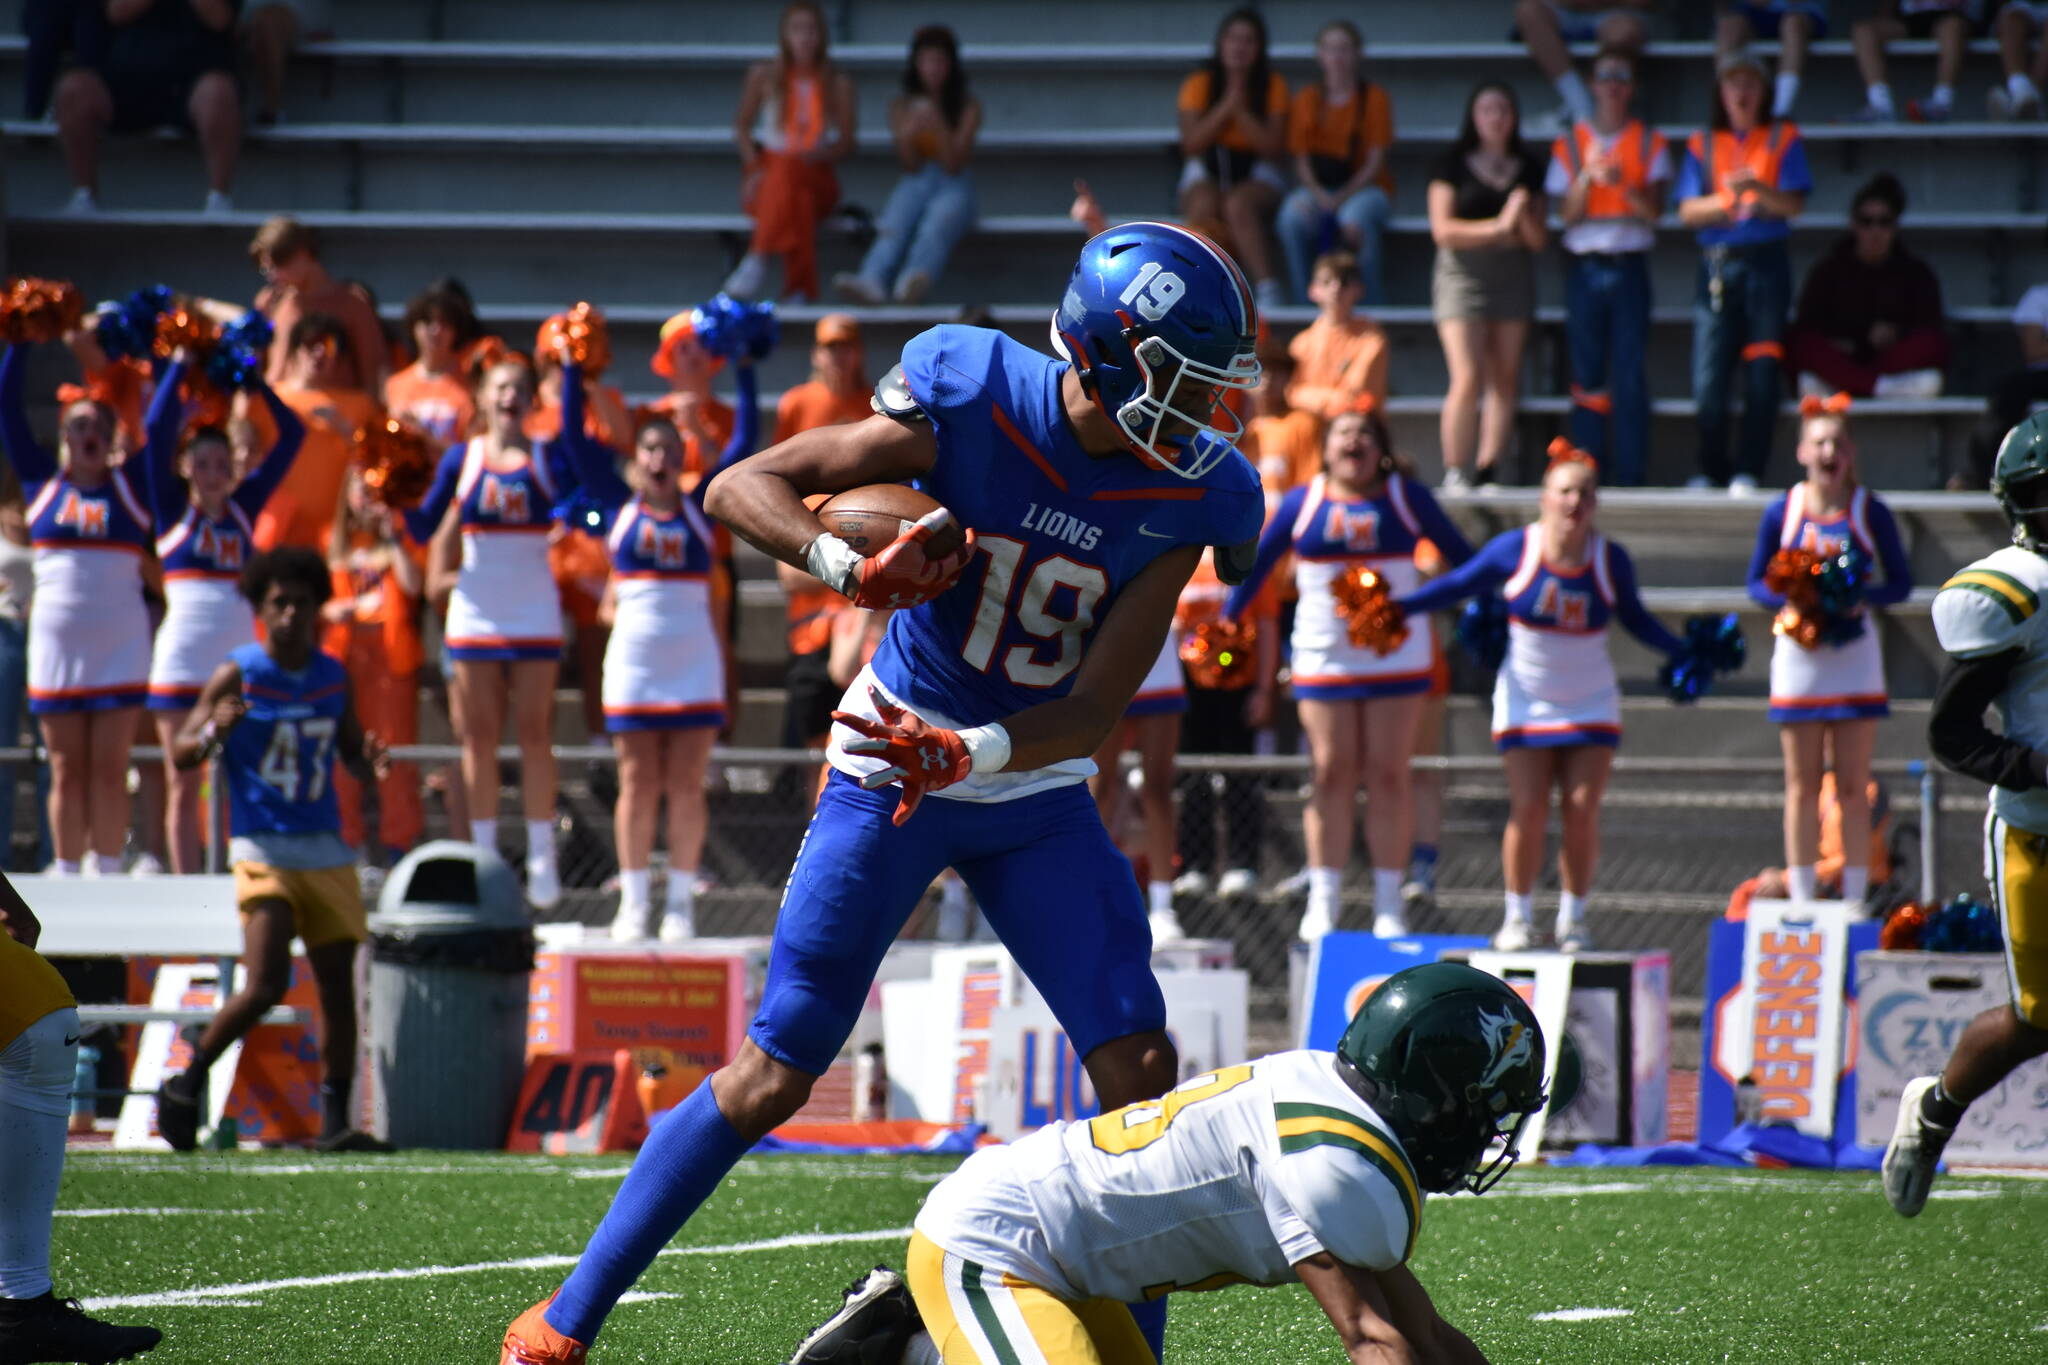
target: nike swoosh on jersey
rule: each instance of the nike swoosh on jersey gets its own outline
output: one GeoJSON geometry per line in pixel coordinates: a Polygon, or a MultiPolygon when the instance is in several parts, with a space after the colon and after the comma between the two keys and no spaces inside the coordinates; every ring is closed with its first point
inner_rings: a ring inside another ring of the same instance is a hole
{"type": "Polygon", "coordinates": [[[82,1035],[73,1035],[65,1037],[63,1045],[68,1047],[73,1046],[81,1041],[82,1035]]]}
{"type": "Polygon", "coordinates": [[[1150,530],[1148,526],[1141,524],[1138,529],[1140,535],[1155,538],[1170,539],[1174,538],[1170,534],[1154,532],[1150,530]]]}

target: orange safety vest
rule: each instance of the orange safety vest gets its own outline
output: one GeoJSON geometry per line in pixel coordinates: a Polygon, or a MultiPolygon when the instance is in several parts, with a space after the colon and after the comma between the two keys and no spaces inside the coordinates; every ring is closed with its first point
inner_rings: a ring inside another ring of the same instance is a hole
{"type": "MultiPolygon", "coordinates": [[[[1630,121],[1620,132],[1614,145],[1621,176],[1615,184],[1590,184],[1586,201],[1586,221],[1644,221],[1643,216],[1629,205],[1628,191],[1647,191],[1653,166],[1666,149],[1664,136],[1640,121],[1630,121]]],[[[1598,136],[1590,124],[1581,121],[1555,142],[1554,153],[1575,179],[1590,158],[1598,136]]]]}
{"type": "Polygon", "coordinates": [[[1739,166],[1747,166],[1766,187],[1778,188],[1784,156],[1798,135],[1796,126],[1788,122],[1772,122],[1768,129],[1756,128],[1739,137],[1730,130],[1697,131],[1688,141],[1688,150],[1701,167],[1701,183],[1707,192],[1722,195],[1732,206],[1739,199],[1726,185],[1726,175],[1739,166]]]}

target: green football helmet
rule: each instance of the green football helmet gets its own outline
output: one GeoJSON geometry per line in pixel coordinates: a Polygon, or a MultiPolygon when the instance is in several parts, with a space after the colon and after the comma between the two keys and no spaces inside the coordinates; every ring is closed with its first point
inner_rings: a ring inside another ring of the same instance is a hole
{"type": "Polygon", "coordinates": [[[1545,1041],[1529,1005],[1499,978],[1462,963],[1437,962],[1405,969],[1384,981],[1351,1020],[1336,1049],[1340,1073],[1396,1134],[1423,1188],[1436,1193],[1462,1188],[1481,1194],[1503,1177],[1516,1159],[1516,1145],[1527,1122],[1544,1108],[1545,1041]]]}
{"type": "Polygon", "coordinates": [[[2048,554],[2048,524],[2038,528],[2032,518],[2048,515],[2048,411],[2029,415],[2006,435],[1998,450],[1989,484],[2011,526],[2014,543],[2035,553],[2048,554]]]}

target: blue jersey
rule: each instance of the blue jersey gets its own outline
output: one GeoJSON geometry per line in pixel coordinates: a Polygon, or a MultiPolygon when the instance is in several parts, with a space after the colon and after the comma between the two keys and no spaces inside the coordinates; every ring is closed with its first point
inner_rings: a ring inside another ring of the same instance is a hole
{"type": "Polygon", "coordinates": [[[246,644],[229,655],[241,673],[246,714],[226,735],[222,763],[231,796],[231,828],[237,836],[338,832],[341,822],[333,784],[335,748],[348,699],[347,676],[343,664],[317,649],[303,672],[291,673],[280,667],[260,644],[246,644]]]}
{"type": "Polygon", "coordinates": [[[871,667],[883,689],[921,715],[931,711],[961,726],[988,723],[1067,694],[1093,634],[1127,584],[1157,557],[1182,545],[1239,544],[1257,536],[1264,515],[1260,485],[1249,463],[1235,451],[1198,482],[1151,468],[1130,453],[1093,457],[1079,446],[1065,416],[1061,382],[1069,366],[988,329],[947,325],[920,334],[902,352],[903,378],[933,424],[939,456],[922,486],[976,534],[980,552],[955,586],[926,605],[895,613],[871,667]]]}

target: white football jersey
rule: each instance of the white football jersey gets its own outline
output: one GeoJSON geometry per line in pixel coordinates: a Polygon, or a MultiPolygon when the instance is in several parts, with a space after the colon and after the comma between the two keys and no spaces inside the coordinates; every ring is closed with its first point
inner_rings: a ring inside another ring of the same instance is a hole
{"type": "MultiPolygon", "coordinates": [[[[2026,656],[2010,676],[2004,694],[1996,701],[2004,735],[2037,750],[2048,750],[2048,615],[2040,611],[2041,597],[2048,592],[2048,558],[2016,545],[2005,547],[1959,571],[1944,584],[1935,599],[1931,617],[1943,650],[1961,660],[2020,648],[2026,656]]],[[[2005,821],[2024,830],[2048,834],[2048,789],[2016,791],[1993,787],[1991,808],[2005,821]]]]}
{"type": "Polygon", "coordinates": [[[1387,1126],[1338,1074],[1333,1053],[1303,1049],[1192,1078],[1162,1097],[1081,1122],[1051,1124],[1012,1145],[980,1150],[934,1190],[915,1221],[919,1231],[946,1251],[1074,1300],[1102,1297],[1130,1303],[1172,1291],[1293,1282],[1293,1265],[1323,1251],[1360,1268],[1386,1269],[1405,1261],[1413,1247],[1423,1198],[1411,1162],[1387,1126]]]}

